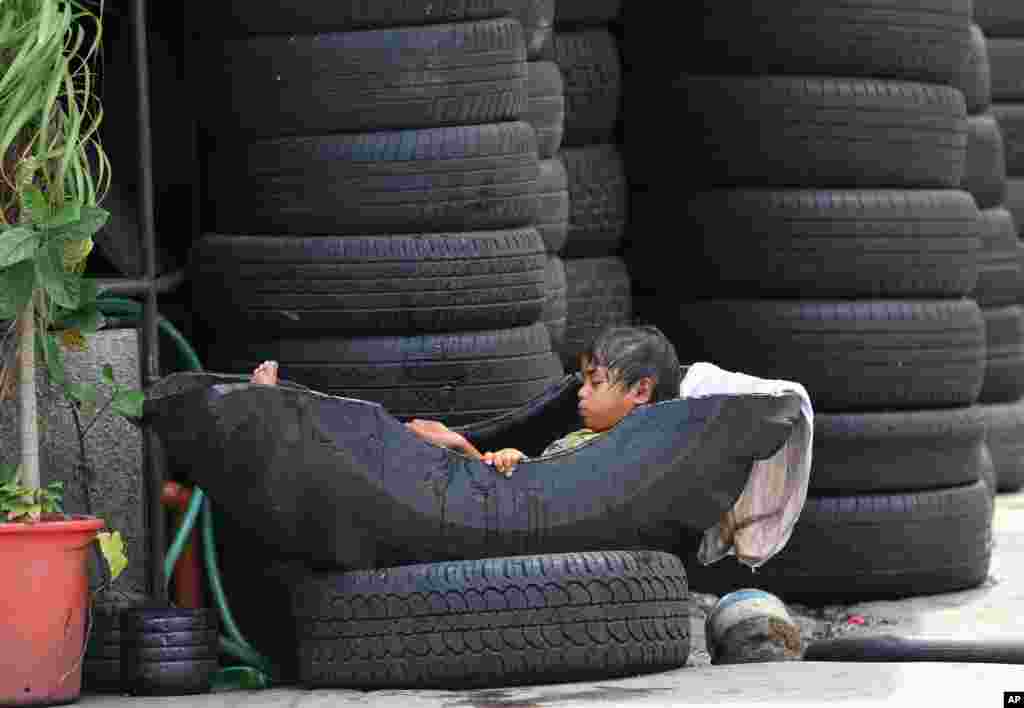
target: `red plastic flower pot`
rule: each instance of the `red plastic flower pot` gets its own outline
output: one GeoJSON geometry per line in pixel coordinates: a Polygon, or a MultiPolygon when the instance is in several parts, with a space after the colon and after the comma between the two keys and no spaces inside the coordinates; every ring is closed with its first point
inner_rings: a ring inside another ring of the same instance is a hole
{"type": "Polygon", "coordinates": [[[73,702],[78,699],[81,689],[81,661],[84,649],[88,599],[87,559],[89,546],[105,523],[99,518],[74,516],[68,521],[42,521],[35,523],[0,523],[0,618],[0,706],[56,705],[73,702]]]}

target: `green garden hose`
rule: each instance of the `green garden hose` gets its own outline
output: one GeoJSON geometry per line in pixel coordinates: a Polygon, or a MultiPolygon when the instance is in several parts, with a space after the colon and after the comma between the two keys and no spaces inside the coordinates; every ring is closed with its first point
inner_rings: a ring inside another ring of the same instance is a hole
{"type": "MultiPolygon", "coordinates": [[[[235,622],[222,585],[217,559],[212,508],[210,501],[199,487],[194,487],[186,513],[165,558],[164,564],[166,583],[170,580],[174,567],[184,548],[200,514],[203,516],[203,538],[204,560],[210,587],[224,627],[228,635],[219,637],[219,645],[222,650],[262,672],[256,679],[256,684],[267,687],[278,673],[270,661],[256,651],[242,635],[235,622]]],[[[199,358],[187,340],[169,320],[157,314],[158,329],[170,338],[188,370],[201,371],[202,367],[199,358]]],[[[129,299],[101,296],[96,301],[103,315],[124,317],[137,322],[142,318],[142,304],[129,299]]],[[[226,677],[237,674],[242,667],[226,667],[219,671],[226,677]]]]}

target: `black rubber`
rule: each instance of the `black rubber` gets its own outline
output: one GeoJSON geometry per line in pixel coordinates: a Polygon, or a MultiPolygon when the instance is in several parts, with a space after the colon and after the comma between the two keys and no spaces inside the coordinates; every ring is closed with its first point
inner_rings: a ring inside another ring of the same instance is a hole
{"type": "Polygon", "coordinates": [[[834,661],[977,663],[1024,664],[1024,644],[1017,640],[979,640],[902,637],[891,635],[881,635],[868,637],[849,637],[811,642],[802,657],[807,661],[834,661]]]}
{"type": "MultiPolygon", "coordinates": [[[[1006,199],[1004,205],[1011,214],[1018,238],[1024,230],[1024,176],[1020,177],[1007,177],[1007,184],[1006,199]]],[[[1022,266],[1022,272],[1024,272],[1024,266],[1022,266]]]]}
{"type": "Polygon", "coordinates": [[[118,692],[122,691],[121,671],[120,658],[114,659],[107,659],[91,658],[87,656],[83,661],[82,668],[82,687],[84,691],[88,691],[104,693],[118,692]]]}
{"type": "Polygon", "coordinates": [[[533,126],[537,136],[538,151],[540,159],[545,160],[555,156],[562,144],[565,121],[565,96],[563,79],[558,65],[551,61],[527,62],[527,77],[526,86],[528,98],[523,120],[533,126]]]}
{"type": "Polygon", "coordinates": [[[684,75],[675,79],[661,91],[630,98],[630,120],[625,121],[631,182],[659,185],[685,165],[688,173],[700,175],[701,187],[728,186],[842,188],[958,188],[963,177],[967,141],[965,103],[961,91],[947,86],[865,79],[782,76],[737,77],[684,75]],[[686,112],[664,109],[673,103],[689,107],[686,112]]]}
{"type": "Polygon", "coordinates": [[[308,688],[480,688],[605,679],[669,670],[685,665],[690,646],[687,579],[682,563],[674,555],[652,551],[604,551],[470,560],[318,575],[304,580],[294,589],[294,613],[298,620],[300,680],[308,688]]]}
{"type": "Polygon", "coordinates": [[[132,630],[123,630],[121,638],[122,653],[129,647],[138,648],[155,649],[173,647],[206,646],[216,646],[218,635],[217,627],[210,628],[176,631],[163,631],[155,630],[143,632],[132,630]]]}
{"type": "Polygon", "coordinates": [[[660,307],[660,321],[654,321],[674,343],[682,359],[712,361],[724,368],[766,378],[798,381],[807,388],[816,411],[843,411],[909,409],[968,405],[975,402],[981,389],[985,367],[985,332],[981,311],[973,300],[954,299],[931,301],[786,301],[782,300],[710,301],[660,307]]]}
{"type": "Polygon", "coordinates": [[[964,93],[968,115],[979,114],[989,110],[992,103],[991,68],[988,56],[987,41],[982,29],[976,24],[972,23],[970,27],[971,36],[967,56],[958,74],[951,83],[964,93]]]}
{"type": "Polygon", "coordinates": [[[984,308],[982,312],[985,320],[986,334],[986,367],[984,383],[979,398],[980,403],[1009,403],[1017,400],[1024,396],[1024,309],[1017,305],[1000,307],[984,308]]]}
{"type": "Polygon", "coordinates": [[[629,15],[629,40],[644,61],[670,72],[738,74],[823,74],[837,76],[889,78],[952,85],[961,72],[970,48],[970,0],[793,0],[780,12],[778,7],[754,0],[742,0],[723,3],[712,0],[667,5],[657,13],[644,12],[641,6],[629,15]]]}
{"type": "Polygon", "coordinates": [[[513,18],[464,23],[326,34],[261,36],[209,42],[204,60],[205,69],[198,78],[204,108],[198,115],[205,128],[220,140],[233,140],[491,123],[518,119],[527,111],[526,52],[521,25],[513,18]]]}
{"type": "Polygon", "coordinates": [[[167,607],[135,607],[122,610],[120,617],[120,629],[127,632],[149,634],[188,633],[197,630],[214,630],[219,626],[216,611],[212,608],[203,608],[191,609],[167,607]]]}
{"type": "Polygon", "coordinates": [[[977,406],[962,408],[874,413],[816,414],[815,419],[813,466],[809,490],[815,496],[834,496],[918,491],[967,484],[978,480],[986,463],[985,438],[985,418],[977,406]]]}
{"type": "Polygon", "coordinates": [[[561,154],[568,176],[569,202],[569,230],[566,243],[560,253],[567,258],[598,257],[617,255],[621,248],[628,218],[628,188],[623,157],[617,145],[601,144],[584,147],[564,149],[561,154]]]}
{"type": "Polygon", "coordinates": [[[978,275],[977,284],[970,296],[983,307],[1014,304],[1024,298],[1024,282],[1021,278],[1020,257],[1020,245],[1012,215],[1004,207],[982,210],[980,218],[982,246],[978,253],[978,275]]]}
{"type": "Polygon", "coordinates": [[[1000,38],[990,37],[987,42],[991,71],[992,100],[998,102],[1024,100],[1024,72],[1020,69],[1024,60],[1024,38],[1000,38]]]}
{"type": "Polygon", "coordinates": [[[561,156],[548,160],[542,160],[539,167],[540,173],[537,189],[538,199],[538,215],[536,227],[542,238],[548,253],[559,253],[564,247],[569,235],[570,199],[567,172],[561,156]]]}
{"type": "Polygon", "coordinates": [[[1018,102],[1001,102],[992,104],[990,111],[996,120],[1003,138],[1006,169],[1007,174],[1015,176],[1024,175],[1024,103],[1018,102]]]}
{"type": "Polygon", "coordinates": [[[967,123],[968,127],[968,139],[962,188],[972,195],[980,209],[986,209],[998,206],[1004,202],[1006,193],[1006,167],[1004,147],[1004,141],[996,119],[990,114],[969,116],[967,123]]]}
{"type": "Polygon", "coordinates": [[[1019,490],[1024,484],[1024,399],[1012,403],[984,405],[978,406],[986,420],[988,433],[987,438],[989,448],[995,469],[999,492],[1010,492],[1019,490]]]}
{"type": "Polygon", "coordinates": [[[547,294],[542,315],[542,321],[547,328],[550,336],[553,351],[560,352],[565,346],[568,307],[566,271],[564,261],[556,255],[550,255],[548,261],[546,276],[547,294]]]}
{"type": "Polygon", "coordinates": [[[660,289],[681,296],[763,297],[939,297],[967,295],[976,287],[979,213],[969,193],[955,190],[806,190],[725,189],[695,193],[682,207],[661,191],[632,198],[633,231],[628,258],[635,277],[660,289]],[[680,261],[664,257],[667,241],[677,242],[685,251],[686,277],[680,277],[680,261]]]}
{"type": "Polygon", "coordinates": [[[991,554],[992,499],[983,481],[944,489],[901,494],[830,497],[809,497],[787,546],[753,575],[747,568],[729,560],[705,567],[696,562],[693,552],[683,556],[689,570],[691,586],[695,591],[721,593],[752,585],[777,595],[785,602],[796,601],[814,605],[894,598],[956,591],[977,586],[987,578],[991,554]]]}
{"type": "Polygon", "coordinates": [[[220,668],[217,659],[200,659],[177,661],[138,661],[130,654],[124,654],[121,660],[121,668],[123,689],[134,695],[190,695],[210,692],[212,675],[220,668]]]}
{"type": "Polygon", "coordinates": [[[565,94],[565,110],[564,145],[570,147],[615,141],[615,128],[620,115],[622,98],[622,66],[616,39],[606,28],[594,28],[571,32],[556,32],[554,39],[554,60],[562,71],[565,94]]]}
{"type": "Polygon", "coordinates": [[[530,225],[536,220],[538,161],[534,128],[523,122],[509,122],[483,125],[269,140],[221,148],[211,155],[207,197],[211,202],[216,232],[243,234],[337,235],[486,230],[530,225]]]}
{"type": "Polygon", "coordinates": [[[555,21],[557,25],[602,25],[619,19],[622,12],[623,0],[557,0],[556,4],[555,21]]]}
{"type": "Polygon", "coordinates": [[[973,0],[973,9],[974,19],[982,28],[988,37],[1024,37],[1024,8],[1015,0],[973,0]]]}
{"type": "Polygon", "coordinates": [[[451,425],[469,423],[519,407],[561,379],[564,372],[543,323],[528,327],[439,335],[376,336],[335,338],[324,334],[312,338],[263,341],[249,337],[243,346],[225,339],[211,346],[208,367],[221,371],[251,371],[264,359],[278,360],[281,376],[326,393],[381,403],[394,417],[439,419],[451,425]]]}
{"type": "MultiPolygon", "coordinates": [[[[214,659],[218,657],[219,649],[216,639],[212,642],[177,646],[153,647],[135,646],[130,649],[135,652],[141,661],[177,661],[201,659],[214,659]]],[[[111,660],[120,659],[121,653],[121,646],[108,645],[99,651],[95,658],[102,660],[111,660]]]]}
{"type": "Polygon", "coordinates": [[[204,235],[193,247],[190,266],[194,301],[206,303],[198,315],[209,324],[233,330],[254,325],[269,338],[278,332],[309,332],[388,333],[458,331],[534,324],[539,319],[544,297],[545,247],[535,228],[451,234],[428,234],[346,238],[204,235]]]}
{"type": "Polygon", "coordinates": [[[565,341],[559,351],[567,372],[579,370],[579,355],[600,331],[611,325],[631,325],[633,316],[631,283],[625,262],[617,257],[600,258],[572,258],[564,260],[567,288],[566,296],[567,307],[565,341]]]}

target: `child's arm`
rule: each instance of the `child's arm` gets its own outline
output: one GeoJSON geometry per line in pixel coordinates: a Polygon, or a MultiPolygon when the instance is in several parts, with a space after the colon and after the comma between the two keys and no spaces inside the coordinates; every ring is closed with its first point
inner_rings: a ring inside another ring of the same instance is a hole
{"type": "Polygon", "coordinates": [[[511,476],[511,470],[526,456],[522,452],[509,448],[483,454],[463,436],[437,421],[415,419],[405,425],[411,430],[432,443],[455,450],[495,467],[497,471],[507,476],[511,476]]]}

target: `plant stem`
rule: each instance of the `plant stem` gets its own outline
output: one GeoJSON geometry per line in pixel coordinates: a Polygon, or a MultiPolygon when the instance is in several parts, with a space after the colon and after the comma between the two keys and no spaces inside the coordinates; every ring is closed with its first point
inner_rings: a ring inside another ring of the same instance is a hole
{"type": "Polygon", "coordinates": [[[85,436],[89,431],[94,423],[98,420],[104,411],[112,404],[113,400],[113,396],[93,415],[92,419],[86,427],[84,432],[81,433],[83,440],[85,436]]]}
{"type": "Polygon", "coordinates": [[[39,441],[39,433],[37,417],[37,394],[35,382],[35,312],[34,295],[28,301],[19,321],[18,352],[18,360],[20,419],[20,434],[22,469],[21,482],[27,488],[40,488],[39,441]]]}
{"type": "Polygon", "coordinates": [[[90,486],[91,478],[91,468],[88,463],[85,444],[85,434],[82,430],[81,422],[77,407],[74,402],[69,402],[73,417],[75,422],[80,448],[80,462],[78,466],[78,471],[82,478],[82,483],[86,513],[91,517],[93,514],[91,500],[90,486]]]}

